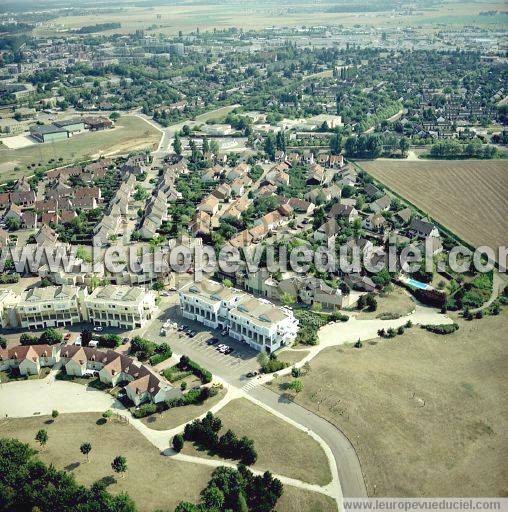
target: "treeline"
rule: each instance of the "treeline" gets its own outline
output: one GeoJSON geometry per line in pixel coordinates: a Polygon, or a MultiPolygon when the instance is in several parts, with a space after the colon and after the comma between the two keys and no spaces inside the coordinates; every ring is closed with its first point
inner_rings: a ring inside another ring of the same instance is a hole
{"type": "Polygon", "coordinates": [[[84,26],[79,29],[75,30],[76,33],[82,34],[86,34],[105,31],[110,30],[121,28],[121,23],[115,22],[104,23],[84,26]]]}
{"type": "Polygon", "coordinates": [[[238,469],[224,467],[220,467],[214,470],[206,488],[201,493],[201,502],[197,505],[187,502],[182,502],[176,507],[175,512],[197,512],[210,511],[223,512],[227,511],[244,512],[269,512],[274,510],[278,500],[283,495],[283,486],[279,479],[273,477],[271,473],[267,471],[261,476],[255,475],[244,465],[239,464],[238,469]]]}
{"type": "Polygon", "coordinates": [[[219,432],[223,426],[221,420],[209,411],[202,420],[196,419],[191,423],[186,425],[184,429],[183,440],[193,442],[200,447],[211,451],[225,458],[240,460],[242,464],[251,465],[255,463],[257,459],[257,453],[254,447],[254,442],[245,436],[238,438],[234,432],[228,429],[223,435],[219,437],[219,432]]]}
{"type": "Polygon", "coordinates": [[[123,493],[112,495],[106,490],[106,484],[99,481],[93,484],[90,488],[77,484],[72,474],[66,471],[58,470],[52,465],[48,467],[41,461],[35,458],[36,451],[26,444],[14,439],[1,438],[0,443],[0,496],[1,510],[10,511],[29,511],[50,512],[57,510],[61,512],[73,512],[77,510],[84,512],[100,511],[105,512],[136,512],[136,506],[130,497],[123,493]]]}
{"type": "Polygon", "coordinates": [[[430,148],[430,155],[432,158],[453,159],[466,159],[470,158],[475,159],[491,159],[499,157],[499,153],[496,147],[488,145],[485,145],[479,142],[472,142],[464,144],[452,139],[437,142],[430,148]]]}

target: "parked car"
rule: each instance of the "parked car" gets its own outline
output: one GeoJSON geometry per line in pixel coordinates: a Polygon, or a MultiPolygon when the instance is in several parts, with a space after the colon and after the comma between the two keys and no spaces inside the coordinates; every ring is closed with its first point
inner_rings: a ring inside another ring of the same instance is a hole
{"type": "Polygon", "coordinates": [[[225,329],[221,331],[221,335],[223,336],[227,336],[228,334],[228,330],[225,329]]]}
{"type": "Polygon", "coordinates": [[[223,352],[227,355],[230,354],[234,352],[234,349],[233,348],[228,346],[225,350],[225,352],[223,352]]]}
{"type": "Polygon", "coordinates": [[[102,332],[103,330],[104,329],[100,326],[95,326],[93,329],[93,331],[98,332],[102,332]]]}
{"type": "Polygon", "coordinates": [[[217,338],[210,338],[207,342],[208,345],[214,345],[218,343],[219,341],[219,339],[217,338]]]}
{"type": "Polygon", "coordinates": [[[246,376],[249,378],[257,377],[258,373],[257,371],[251,371],[249,372],[248,372],[246,376]]]}
{"type": "Polygon", "coordinates": [[[122,340],[122,344],[126,344],[129,343],[130,339],[128,337],[124,337],[122,340]]]}
{"type": "Polygon", "coordinates": [[[71,333],[69,332],[65,334],[64,339],[64,340],[68,341],[71,337],[71,333]]]}
{"type": "Polygon", "coordinates": [[[196,336],[197,332],[193,330],[190,330],[188,333],[188,334],[190,338],[194,338],[196,336]]]}

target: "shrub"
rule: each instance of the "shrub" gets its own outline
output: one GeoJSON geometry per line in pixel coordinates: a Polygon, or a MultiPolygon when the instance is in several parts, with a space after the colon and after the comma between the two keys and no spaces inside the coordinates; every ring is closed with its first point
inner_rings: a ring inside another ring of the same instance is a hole
{"type": "Polygon", "coordinates": [[[110,348],[114,348],[118,347],[121,343],[121,339],[119,335],[113,334],[106,334],[99,337],[99,346],[102,347],[110,348]]]}
{"type": "Polygon", "coordinates": [[[397,330],[397,334],[400,335],[404,334],[404,328],[403,326],[399,326],[397,330]]]}
{"type": "Polygon", "coordinates": [[[212,379],[212,374],[207,370],[203,368],[197,363],[191,360],[191,359],[184,355],[185,356],[181,356],[180,361],[177,366],[182,370],[190,370],[193,374],[199,378],[203,384],[211,383],[212,379]]]}
{"type": "Polygon", "coordinates": [[[454,332],[459,329],[459,328],[458,324],[454,323],[450,324],[430,325],[423,325],[422,328],[423,328],[430,332],[437,334],[443,335],[450,334],[454,332]]]}
{"type": "Polygon", "coordinates": [[[146,404],[142,404],[139,408],[134,410],[133,415],[136,418],[142,418],[155,413],[156,411],[157,413],[157,408],[156,404],[150,403],[146,404]]]}
{"type": "Polygon", "coordinates": [[[271,356],[266,364],[262,366],[262,369],[263,373],[271,373],[279,371],[288,366],[289,365],[285,362],[279,360],[273,355],[271,356]]]}
{"type": "Polygon", "coordinates": [[[184,445],[184,439],[182,435],[178,434],[173,437],[172,444],[173,448],[176,452],[180,452],[182,449],[184,445]]]}

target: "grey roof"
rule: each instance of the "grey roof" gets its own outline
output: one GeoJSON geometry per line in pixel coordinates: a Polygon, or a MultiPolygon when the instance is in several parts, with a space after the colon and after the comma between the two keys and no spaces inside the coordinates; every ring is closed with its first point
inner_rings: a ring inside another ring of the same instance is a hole
{"type": "Polygon", "coordinates": [[[30,131],[33,133],[38,133],[42,135],[45,134],[66,132],[66,130],[57,126],[51,124],[49,125],[38,125],[30,127],[30,131]]]}

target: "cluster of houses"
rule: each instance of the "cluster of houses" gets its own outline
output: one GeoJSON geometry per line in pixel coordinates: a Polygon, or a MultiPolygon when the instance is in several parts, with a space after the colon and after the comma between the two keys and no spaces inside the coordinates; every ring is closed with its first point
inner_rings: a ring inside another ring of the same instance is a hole
{"type": "Polygon", "coordinates": [[[55,225],[72,221],[77,215],[77,210],[93,210],[102,204],[101,188],[92,185],[94,181],[103,177],[112,161],[104,159],[82,167],[69,167],[48,172],[43,185],[42,198],[31,186],[29,180],[24,177],[18,180],[10,192],[0,193],[0,207],[3,211],[3,223],[7,224],[9,219],[13,219],[18,227],[22,229],[36,229],[42,225],[55,225]],[[78,178],[83,185],[75,186],[72,183],[72,177],[78,178]]]}
{"type": "Polygon", "coordinates": [[[129,330],[143,328],[153,317],[157,310],[154,292],[145,290],[141,287],[122,285],[109,285],[96,288],[89,294],[87,288],[68,285],[30,288],[19,294],[10,289],[4,289],[0,291],[0,318],[2,328],[21,328],[33,330],[68,326],[83,322],[90,322],[98,326],[119,328],[129,330]]]}
{"type": "Polygon", "coordinates": [[[172,386],[145,366],[132,358],[112,350],[103,351],[95,348],[72,345],[43,345],[20,345],[7,349],[0,349],[0,371],[5,371],[17,369],[21,376],[38,375],[43,367],[55,368],[65,372],[68,376],[83,377],[97,375],[102,383],[112,387],[122,383],[127,383],[124,388],[129,399],[137,406],[144,402],[152,402],[157,403],[181,396],[181,390],[172,386]]]}

